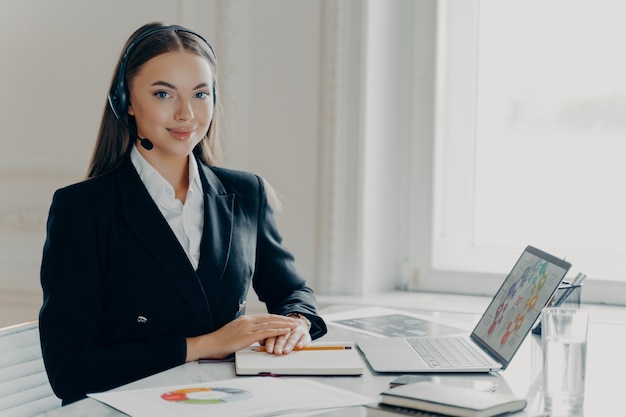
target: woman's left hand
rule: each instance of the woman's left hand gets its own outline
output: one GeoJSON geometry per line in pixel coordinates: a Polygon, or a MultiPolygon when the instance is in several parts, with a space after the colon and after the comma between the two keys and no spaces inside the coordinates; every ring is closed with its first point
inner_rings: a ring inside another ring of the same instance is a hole
{"type": "Polygon", "coordinates": [[[259,343],[264,346],[267,353],[273,354],[278,356],[290,353],[291,351],[300,349],[306,346],[311,342],[309,323],[304,320],[299,319],[300,322],[297,327],[287,334],[276,337],[267,338],[259,343]]]}

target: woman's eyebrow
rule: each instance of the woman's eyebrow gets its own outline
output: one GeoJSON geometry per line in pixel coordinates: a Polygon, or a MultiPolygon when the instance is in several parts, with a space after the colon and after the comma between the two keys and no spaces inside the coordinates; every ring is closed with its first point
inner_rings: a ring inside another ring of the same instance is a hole
{"type": "MultiPolygon", "coordinates": [[[[177,90],[177,88],[173,85],[167,82],[163,81],[156,81],[150,86],[162,86],[167,87],[171,89],[177,90]]],[[[195,90],[200,88],[204,88],[208,87],[208,83],[204,82],[199,84],[193,88],[195,90]]]]}
{"type": "Polygon", "coordinates": [[[161,86],[168,87],[168,88],[176,90],[177,88],[173,85],[167,82],[163,81],[157,81],[150,85],[153,86],[161,86]]]}

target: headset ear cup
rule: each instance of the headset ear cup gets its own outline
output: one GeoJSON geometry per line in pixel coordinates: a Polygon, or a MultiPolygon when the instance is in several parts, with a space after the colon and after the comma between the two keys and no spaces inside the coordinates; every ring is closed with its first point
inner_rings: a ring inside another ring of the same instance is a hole
{"type": "Polygon", "coordinates": [[[119,95],[117,107],[118,112],[122,117],[122,114],[126,113],[128,109],[128,103],[126,91],[125,87],[122,85],[120,85],[118,95],[119,95]]]}
{"type": "Polygon", "coordinates": [[[128,108],[128,104],[126,89],[123,82],[119,82],[115,88],[109,95],[109,100],[110,106],[114,113],[116,117],[121,120],[124,114],[128,108]]]}

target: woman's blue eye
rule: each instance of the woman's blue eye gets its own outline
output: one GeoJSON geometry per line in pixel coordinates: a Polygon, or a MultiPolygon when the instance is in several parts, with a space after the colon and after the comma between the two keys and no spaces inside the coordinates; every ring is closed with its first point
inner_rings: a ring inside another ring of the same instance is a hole
{"type": "Polygon", "coordinates": [[[195,94],[195,97],[199,99],[204,99],[209,97],[209,94],[210,93],[202,91],[204,92],[199,92],[195,94]]]}
{"type": "Polygon", "coordinates": [[[156,96],[161,99],[164,99],[168,97],[170,95],[166,92],[162,91],[159,91],[155,93],[155,97],[156,96]]]}

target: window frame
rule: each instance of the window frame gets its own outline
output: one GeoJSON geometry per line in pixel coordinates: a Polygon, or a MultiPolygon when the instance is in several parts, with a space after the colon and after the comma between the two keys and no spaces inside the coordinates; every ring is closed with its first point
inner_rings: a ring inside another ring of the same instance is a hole
{"type": "MultiPolygon", "coordinates": [[[[457,268],[446,257],[446,252],[440,249],[440,239],[447,232],[442,221],[445,217],[460,218],[451,210],[458,205],[456,199],[471,199],[472,189],[468,188],[455,196],[442,192],[441,184],[436,184],[436,171],[444,163],[465,164],[465,170],[473,171],[467,164],[471,159],[464,156],[473,154],[472,140],[466,141],[466,148],[453,154],[440,139],[442,135],[474,131],[473,118],[461,116],[474,113],[472,100],[458,100],[457,94],[464,94],[468,97],[475,97],[475,74],[471,71],[466,71],[467,65],[459,65],[460,60],[474,60],[473,48],[477,45],[467,35],[477,23],[477,8],[480,0],[438,0],[437,5],[436,29],[432,35],[436,46],[432,52],[431,69],[432,83],[436,86],[430,96],[421,83],[414,83],[413,94],[413,109],[433,108],[432,123],[415,123],[412,132],[413,149],[411,155],[411,177],[413,181],[411,200],[410,234],[411,244],[407,282],[409,289],[428,291],[482,295],[494,295],[509,267],[514,263],[523,248],[512,248],[502,259],[507,261],[499,265],[502,273],[466,271],[460,263],[457,268]],[[450,42],[459,42],[459,38],[466,43],[462,48],[449,48],[450,42]],[[453,102],[454,106],[446,107],[447,103],[453,102]]],[[[586,282],[582,295],[583,302],[626,305],[626,282],[595,279],[591,278],[586,282]]],[[[414,66],[424,71],[424,52],[414,52],[414,66]]],[[[418,51],[425,46],[415,35],[413,49],[418,51]]],[[[483,262],[490,253],[478,253],[475,264],[483,262]]],[[[416,7],[414,17],[418,27],[422,18],[416,7]]],[[[570,274],[577,273],[575,265],[570,274]]],[[[415,116],[423,121],[424,116],[415,116]]]]}

